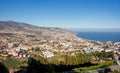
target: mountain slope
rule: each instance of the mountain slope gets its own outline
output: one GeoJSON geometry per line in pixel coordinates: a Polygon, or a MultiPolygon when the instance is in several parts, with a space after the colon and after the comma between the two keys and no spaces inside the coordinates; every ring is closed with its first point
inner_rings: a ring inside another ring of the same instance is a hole
{"type": "Polygon", "coordinates": [[[47,32],[45,33],[50,32],[48,33],[52,32],[63,33],[67,33],[65,32],[69,33],[73,33],[65,30],[66,29],[56,28],[49,28],[43,27],[39,27],[32,25],[20,22],[8,21],[0,21],[0,31],[2,31],[6,32],[4,31],[9,32],[13,32],[11,33],[16,32],[21,32],[32,33],[36,34],[34,33],[42,33],[40,32],[44,33],[47,32]]]}
{"type": "Polygon", "coordinates": [[[42,44],[47,44],[45,45],[49,46],[53,44],[57,44],[56,47],[61,44],[63,45],[67,44],[65,45],[68,45],[68,42],[71,47],[72,47],[78,44],[79,45],[78,43],[82,42],[85,40],[81,38],[78,38],[75,34],[75,33],[69,31],[64,29],[58,28],[52,28],[40,27],[32,25],[25,23],[20,22],[8,21],[0,21],[0,41],[5,41],[6,43],[10,43],[17,42],[23,45],[27,45],[32,46],[36,45],[38,46],[42,44]],[[63,44],[64,43],[66,44],[63,44]]]}

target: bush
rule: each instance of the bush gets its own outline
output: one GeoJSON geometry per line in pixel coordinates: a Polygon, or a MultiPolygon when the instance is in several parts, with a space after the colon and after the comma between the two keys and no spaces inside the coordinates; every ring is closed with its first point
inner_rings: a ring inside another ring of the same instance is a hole
{"type": "Polygon", "coordinates": [[[16,69],[20,67],[21,62],[19,60],[12,58],[8,58],[9,59],[2,61],[3,64],[7,67],[9,68],[7,69],[16,69]]]}
{"type": "Polygon", "coordinates": [[[102,68],[112,65],[114,65],[114,62],[113,61],[109,61],[107,62],[101,63],[97,65],[93,66],[86,67],[74,68],[73,71],[77,71],[75,72],[86,70],[92,70],[100,68],[102,68]]]}

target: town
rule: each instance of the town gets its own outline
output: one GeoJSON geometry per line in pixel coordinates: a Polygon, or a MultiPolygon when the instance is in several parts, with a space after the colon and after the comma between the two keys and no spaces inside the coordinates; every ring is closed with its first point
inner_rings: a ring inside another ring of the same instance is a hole
{"type": "MultiPolygon", "coordinates": [[[[67,70],[68,69],[73,70],[77,67],[80,67],[87,63],[89,65],[98,65],[102,63],[105,63],[105,67],[106,66],[113,65],[113,61],[114,59],[113,54],[117,52],[118,53],[120,54],[120,42],[114,42],[110,41],[106,42],[102,42],[98,41],[85,39],[83,38],[77,37],[75,32],[74,32],[59,28],[46,28],[33,26],[25,23],[21,23],[12,21],[1,21],[0,24],[0,62],[2,63],[9,69],[10,73],[13,73],[19,70],[23,70],[23,72],[28,71],[25,69],[29,69],[29,64],[31,65],[30,61],[28,60],[31,59],[34,61],[34,60],[39,61],[40,65],[39,64],[36,66],[40,67],[42,63],[42,66],[47,65],[48,68],[52,68],[48,66],[50,63],[52,67],[56,66],[55,67],[56,69],[53,68],[51,70],[55,70],[55,72],[63,71],[63,72],[67,70]],[[61,70],[61,69],[65,67],[65,69],[61,70]],[[61,66],[62,64],[63,66],[63,67],[61,66]]],[[[78,69],[76,70],[80,71],[82,69],[78,69]]],[[[104,68],[104,65],[102,65],[103,66],[104,68]]],[[[31,70],[34,68],[30,69],[31,70]]]]}
{"type": "MultiPolygon", "coordinates": [[[[63,51],[64,53],[71,52],[77,52],[85,54],[86,53],[97,52],[95,51],[100,52],[115,52],[113,53],[117,52],[120,53],[120,42],[116,42],[114,43],[110,41],[106,42],[92,41],[85,40],[79,43],[69,42],[64,41],[60,41],[50,40],[48,43],[48,40],[44,40],[40,42],[44,42],[44,44],[29,46],[23,45],[18,42],[7,43],[7,45],[2,46],[0,50],[0,58],[2,58],[2,56],[5,60],[5,57],[12,56],[12,57],[21,59],[22,58],[27,58],[36,54],[37,51],[41,51],[43,53],[40,53],[41,56],[47,58],[53,57],[54,56],[54,52],[62,53],[63,51]],[[2,49],[3,48],[5,49],[2,49]]],[[[4,40],[2,39],[1,39],[1,42],[5,42],[5,38],[4,40]]]]}

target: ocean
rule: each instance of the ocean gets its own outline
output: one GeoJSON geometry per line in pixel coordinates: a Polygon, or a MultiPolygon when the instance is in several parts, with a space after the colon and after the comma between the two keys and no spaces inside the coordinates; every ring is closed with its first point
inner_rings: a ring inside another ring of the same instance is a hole
{"type": "Polygon", "coordinates": [[[104,42],[110,41],[115,42],[120,42],[120,32],[77,32],[77,36],[83,38],[90,40],[94,40],[104,42]]]}

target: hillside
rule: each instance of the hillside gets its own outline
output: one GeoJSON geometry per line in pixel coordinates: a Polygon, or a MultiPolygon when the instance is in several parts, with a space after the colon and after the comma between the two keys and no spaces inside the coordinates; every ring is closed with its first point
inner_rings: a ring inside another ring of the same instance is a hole
{"type": "MultiPolygon", "coordinates": [[[[8,21],[0,21],[0,30],[4,32],[13,32],[11,33],[16,32],[20,32],[31,33],[36,32],[40,33],[45,31],[49,32],[48,31],[52,32],[55,31],[59,31],[66,33],[64,32],[69,32],[65,30],[60,28],[54,28],[40,27],[36,26],[25,23],[20,22],[8,21]]],[[[60,32],[56,32],[58,33],[60,32]]]]}
{"type": "Polygon", "coordinates": [[[40,27],[32,25],[26,23],[10,21],[0,21],[0,61],[9,69],[18,69],[21,67],[22,67],[26,68],[26,72],[27,71],[33,72],[31,71],[34,70],[39,71],[35,73],[37,73],[41,70],[43,70],[43,73],[44,73],[49,70],[52,71],[56,72],[73,71],[78,72],[82,70],[90,70],[97,69],[102,67],[106,67],[114,64],[113,59],[113,52],[114,52],[118,49],[120,49],[119,45],[120,43],[118,42],[112,43],[114,42],[103,42],[88,40],[77,37],[74,32],[69,31],[65,29],[59,28],[52,28],[40,27]],[[33,59],[33,63],[32,61],[33,59]]]}
{"type": "Polygon", "coordinates": [[[76,44],[84,41],[84,39],[80,38],[79,38],[75,35],[76,34],[72,32],[61,28],[54,28],[40,27],[32,25],[25,23],[20,22],[8,21],[0,21],[0,41],[8,44],[11,43],[18,42],[20,44],[30,46],[39,46],[44,43],[48,45],[49,47],[52,43],[54,45],[60,43],[64,44],[65,43],[69,42],[70,43],[66,45],[70,45],[72,48],[74,45],[78,45],[76,44]]]}

